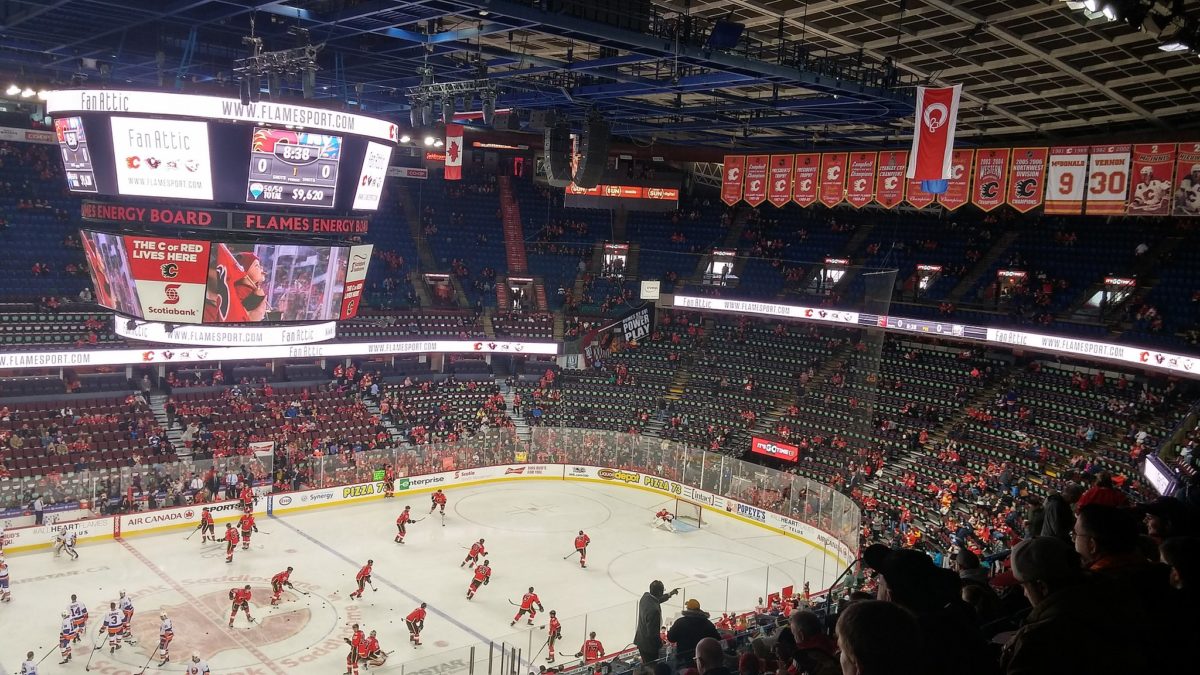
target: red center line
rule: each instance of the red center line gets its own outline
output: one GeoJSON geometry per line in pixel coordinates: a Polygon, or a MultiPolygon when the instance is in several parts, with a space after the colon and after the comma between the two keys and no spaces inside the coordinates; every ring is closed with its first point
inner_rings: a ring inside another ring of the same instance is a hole
{"type": "Polygon", "coordinates": [[[162,579],[174,590],[195,606],[205,618],[212,622],[219,632],[230,632],[234,640],[243,648],[260,661],[261,665],[265,666],[277,675],[288,675],[286,671],[277,664],[251,642],[243,637],[240,631],[230,630],[227,625],[219,623],[206,611],[202,603],[181,584],[171,577],[157,565],[123,539],[116,539],[120,544],[144,565],[162,579]]]}

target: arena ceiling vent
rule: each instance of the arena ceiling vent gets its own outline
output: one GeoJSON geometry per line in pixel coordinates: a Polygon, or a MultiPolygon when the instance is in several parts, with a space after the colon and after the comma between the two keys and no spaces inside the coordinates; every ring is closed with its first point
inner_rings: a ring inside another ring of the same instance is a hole
{"type": "MultiPolygon", "coordinates": [[[[482,108],[484,91],[489,105],[515,113],[496,116],[496,124],[538,132],[542,110],[569,116],[577,128],[594,111],[613,121],[613,134],[645,142],[652,139],[724,147],[797,148],[807,144],[872,145],[905,138],[916,84],[962,83],[965,90],[959,137],[1050,136],[1144,131],[1158,135],[1200,125],[1200,57],[1196,54],[1200,3],[1172,0],[560,0],[6,0],[0,16],[0,74],[35,90],[74,83],[134,85],[192,91],[224,90],[236,97],[235,68],[245,56],[251,16],[267,50],[293,47],[297,26],[323,46],[311,95],[406,121],[421,83],[482,83],[436,101],[459,119],[482,108]]],[[[303,78],[291,78],[272,94],[300,96],[303,78]]]]}

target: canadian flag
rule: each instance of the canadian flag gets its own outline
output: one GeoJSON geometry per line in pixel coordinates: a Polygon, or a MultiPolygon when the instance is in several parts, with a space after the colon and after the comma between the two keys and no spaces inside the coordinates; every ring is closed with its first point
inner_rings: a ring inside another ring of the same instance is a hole
{"type": "Polygon", "coordinates": [[[446,127],[444,179],[449,180],[462,180],[462,160],[463,126],[449,123],[446,127]]]}
{"type": "Polygon", "coordinates": [[[916,100],[915,129],[906,177],[911,180],[942,180],[950,178],[956,124],[962,84],[944,88],[918,87],[916,100]]]}

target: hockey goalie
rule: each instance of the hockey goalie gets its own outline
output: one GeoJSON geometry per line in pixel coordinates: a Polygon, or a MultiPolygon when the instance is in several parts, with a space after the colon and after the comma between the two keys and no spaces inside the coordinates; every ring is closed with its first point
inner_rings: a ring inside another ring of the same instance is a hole
{"type": "Polygon", "coordinates": [[[664,508],[659,510],[655,515],[651,525],[653,527],[670,531],[675,533],[674,518],[674,514],[664,508]]]}

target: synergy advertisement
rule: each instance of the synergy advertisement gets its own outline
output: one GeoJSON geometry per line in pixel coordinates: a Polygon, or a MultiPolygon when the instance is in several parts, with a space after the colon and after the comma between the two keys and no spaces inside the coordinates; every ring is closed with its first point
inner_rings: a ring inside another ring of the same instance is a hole
{"type": "Polygon", "coordinates": [[[125,196],[129,195],[204,200],[213,200],[212,172],[207,124],[203,122],[140,118],[112,117],[110,121],[118,194],[125,196]]]}
{"type": "Polygon", "coordinates": [[[69,189],[73,192],[94,193],[98,191],[92,159],[82,121],[78,116],[54,119],[55,132],[62,156],[69,189]]]}
{"type": "Polygon", "coordinates": [[[340,136],[258,127],[253,132],[249,174],[246,189],[246,202],[256,204],[293,205],[333,208],[342,151],[342,140],[340,136]]]}
{"type": "Polygon", "coordinates": [[[293,245],[217,243],[213,246],[209,265],[204,318],[205,323],[227,323],[332,320],[340,318],[349,248],[343,247],[293,245]]]}

